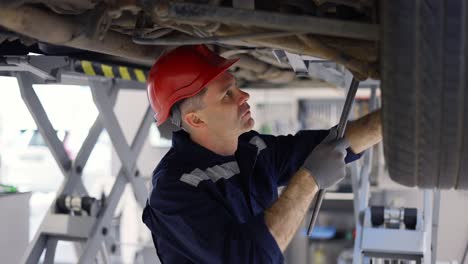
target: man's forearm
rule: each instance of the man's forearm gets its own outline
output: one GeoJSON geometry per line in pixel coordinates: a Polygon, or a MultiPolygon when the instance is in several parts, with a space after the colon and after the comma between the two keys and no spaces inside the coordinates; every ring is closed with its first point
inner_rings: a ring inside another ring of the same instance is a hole
{"type": "Polygon", "coordinates": [[[369,148],[378,143],[382,140],[382,132],[381,111],[380,109],[363,117],[349,123],[346,130],[345,135],[346,138],[350,144],[351,149],[356,153],[359,153],[369,148]]]}
{"type": "Polygon", "coordinates": [[[265,221],[267,226],[282,252],[284,251],[295,234],[305,216],[314,197],[318,190],[316,183],[308,171],[301,168],[291,179],[289,184],[279,198],[270,208],[265,211],[265,221]]]}

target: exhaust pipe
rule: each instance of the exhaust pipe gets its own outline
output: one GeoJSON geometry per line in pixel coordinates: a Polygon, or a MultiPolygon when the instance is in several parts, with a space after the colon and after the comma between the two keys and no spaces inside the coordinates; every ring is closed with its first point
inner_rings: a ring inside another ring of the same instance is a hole
{"type": "Polygon", "coordinates": [[[111,31],[107,32],[103,40],[93,39],[85,35],[80,24],[76,22],[54,13],[30,6],[22,6],[17,8],[10,8],[0,7],[0,25],[10,30],[40,41],[61,46],[66,46],[126,58],[139,63],[150,66],[163,50],[161,47],[136,45],[132,40],[130,36],[111,31]]]}

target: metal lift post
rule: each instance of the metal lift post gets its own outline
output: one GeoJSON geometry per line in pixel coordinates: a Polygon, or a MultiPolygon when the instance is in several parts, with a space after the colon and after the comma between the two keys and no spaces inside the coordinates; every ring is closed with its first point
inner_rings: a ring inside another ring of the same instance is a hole
{"type": "MultiPolygon", "coordinates": [[[[436,249],[440,196],[440,190],[427,190],[423,191],[423,197],[422,212],[415,213],[417,209],[409,210],[402,208],[395,209],[391,208],[369,206],[370,192],[370,183],[369,179],[372,172],[371,168],[374,154],[372,148],[364,153],[362,167],[355,163],[350,165],[354,198],[354,210],[356,230],[356,235],[354,244],[353,263],[357,264],[366,263],[394,263],[392,261],[415,261],[416,263],[433,264],[436,260],[436,249]],[[408,221],[404,221],[406,212],[413,212],[411,227],[408,229],[408,221]],[[386,223],[388,219],[388,226],[381,224],[376,225],[376,222],[386,223]],[[400,227],[405,225],[405,229],[400,227]],[[380,214],[375,214],[380,211],[380,214]]],[[[369,106],[369,111],[376,110],[378,105],[377,92],[377,85],[371,85],[371,96],[369,106]]]]}

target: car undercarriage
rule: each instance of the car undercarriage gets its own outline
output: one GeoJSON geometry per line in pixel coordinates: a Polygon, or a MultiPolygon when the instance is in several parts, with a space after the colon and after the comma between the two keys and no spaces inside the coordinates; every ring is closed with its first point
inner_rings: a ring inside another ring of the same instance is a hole
{"type": "Polygon", "coordinates": [[[6,55],[26,55],[31,52],[48,55],[64,55],[72,58],[141,68],[146,71],[164,51],[180,45],[195,44],[206,44],[225,58],[242,58],[232,70],[242,88],[250,85],[266,84],[270,87],[286,87],[293,82],[323,81],[338,87],[344,87],[343,76],[349,70],[357,80],[375,79],[381,81],[383,133],[386,160],[392,179],[405,185],[425,188],[468,189],[468,140],[464,140],[468,130],[466,80],[468,54],[466,34],[468,6],[464,1],[430,1],[332,0],[258,1],[240,0],[227,1],[213,0],[208,1],[92,0],[31,0],[15,1],[7,0],[0,3],[0,50],[2,55],[0,63],[8,64],[6,55]]]}
{"type": "Polygon", "coordinates": [[[376,7],[374,1],[256,1],[254,6],[253,1],[199,1],[195,2],[181,1],[164,1],[158,2],[142,1],[12,1],[10,4],[2,4],[0,11],[0,23],[3,27],[0,37],[3,46],[7,47],[10,42],[19,42],[26,49],[48,54],[75,53],[79,56],[93,56],[82,51],[98,53],[105,60],[120,61],[149,67],[157,56],[166,49],[174,46],[190,44],[218,44],[214,48],[225,57],[238,57],[242,58],[234,73],[241,81],[286,84],[296,78],[287,60],[274,56],[273,50],[279,50],[294,54],[306,55],[337,63],[339,65],[327,65],[341,72],[343,65],[361,79],[378,78],[378,29],[376,25],[376,7]]]}

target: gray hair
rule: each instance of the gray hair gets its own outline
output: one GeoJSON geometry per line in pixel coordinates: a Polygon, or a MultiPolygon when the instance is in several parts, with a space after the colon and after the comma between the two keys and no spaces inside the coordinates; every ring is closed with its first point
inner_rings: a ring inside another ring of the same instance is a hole
{"type": "Polygon", "coordinates": [[[180,128],[182,127],[182,118],[180,108],[180,103],[175,103],[171,109],[170,119],[173,124],[180,128]]]}
{"type": "Polygon", "coordinates": [[[171,113],[170,118],[172,123],[178,127],[183,128],[182,114],[185,113],[201,109],[205,106],[203,100],[203,96],[204,96],[206,92],[206,88],[205,88],[200,91],[200,92],[193,96],[188,98],[183,99],[175,103],[171,109],[171,113]]]}

